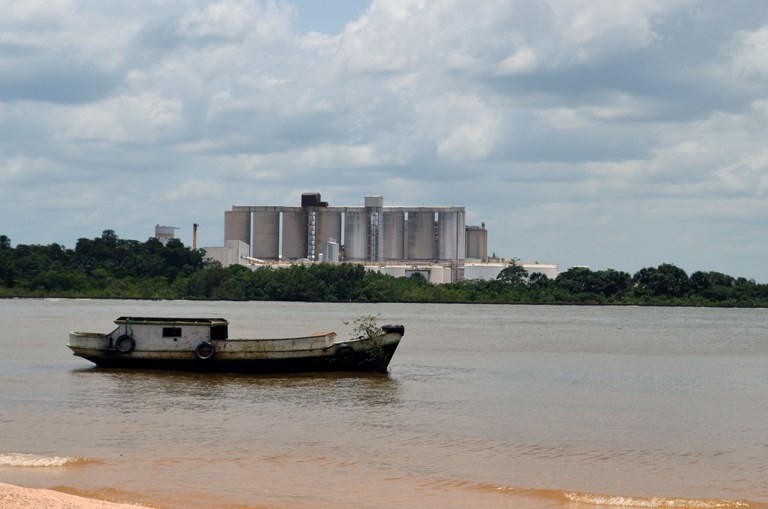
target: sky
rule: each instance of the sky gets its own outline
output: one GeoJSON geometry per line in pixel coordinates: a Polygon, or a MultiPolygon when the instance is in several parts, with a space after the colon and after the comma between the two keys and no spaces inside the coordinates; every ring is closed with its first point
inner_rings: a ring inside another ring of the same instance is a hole
{"type": "Polygon", "coordinates": [[[507,258],[630,272],[669,262],[689,272],[716,271],[768,284],[768,3],[764,0],[377,0],[131,0],[0,0],[0,231],[13,245],[57,243],[74,249],[78,238],[98,238],[104,230],[114,230],[120,239],[147,240],[157,224],[178,227],[177,236],[191,246],[193,223],[199,224],[198,247],[224,245],[224,212],[234,205],[299,205],[302,192],[319,192],[331,206],[360,206],[366,195],[382,195],[389,206],[464,206],[468,225],[486,224],[489,254],[507,258]]]}

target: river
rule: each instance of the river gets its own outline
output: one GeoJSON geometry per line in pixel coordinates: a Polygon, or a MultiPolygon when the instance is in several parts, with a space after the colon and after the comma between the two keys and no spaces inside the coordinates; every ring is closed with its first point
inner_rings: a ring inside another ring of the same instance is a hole
{"type": "Polygon", "coordinates": [[[57,489],[116,501],[143,503],[166,509],[442,508],[739,507],[768,508],[768,310],[676,308],[468,305],[11,299],[0,301],[0,482],[57,489]],[[324,329],[352,334],[346,322],[366,313],[380,316],[380,323],[403,323],[406,333],[387,374],[219,375],[97,369],[65,347],[69,330],[109,332],[118,316],[204,316],[230,319],[230,337],[293,336],[324,329]]]}

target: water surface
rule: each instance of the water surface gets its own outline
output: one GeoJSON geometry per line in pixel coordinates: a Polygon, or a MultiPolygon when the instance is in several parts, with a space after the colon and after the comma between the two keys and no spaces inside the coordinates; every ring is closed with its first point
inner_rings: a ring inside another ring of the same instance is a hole
{"type": "Polygon", "coordinates": [[[0,347],[0,481],[34,487],[53,487],[117,500],[151,503],[164,508],[458,508],[662,507],[768,507],[768,310],[585,307],[184,302],[57,300],[0,300],[0,347]],[[108,332],[119,315],[212,316],[230,319],[230,337],[291,336],[327,329],[352,334],[344,323],[362,314],[380,314],[382,323],[404,323],[407,332],[387,374],[221,375],[97,369],[65,348],[68,330],[108,332]]]}

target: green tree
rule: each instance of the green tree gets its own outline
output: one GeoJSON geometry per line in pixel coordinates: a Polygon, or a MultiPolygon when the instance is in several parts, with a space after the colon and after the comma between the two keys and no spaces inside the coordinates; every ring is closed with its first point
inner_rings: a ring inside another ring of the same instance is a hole
{"type": "Polygon", "coordinates": [[[601,285],[599,280],[595,273],[586,267],[573,267],[559,274],[555,280],[556,287],[564,290],[573,295],[586,294],[584,293],[595,294],[600,293],[601,285]]]}
{"type": "Polygon", "coordinates": [[[505,285],[515,287],[527,285],[528,272],[525,268],[517,264],[513,261],[498,273],[496,280],[505,285]]]}
{"type": "Polygon", "coordinates": [[[664,263],[655,268],[644,268],[637,272],[633,277],[633,281],[638,291],[642,294],[650,294],[654,296],[663,297],[682,297],[687,293],[690,287],[689,278],[684,270],[668,263],[664,263]]]}

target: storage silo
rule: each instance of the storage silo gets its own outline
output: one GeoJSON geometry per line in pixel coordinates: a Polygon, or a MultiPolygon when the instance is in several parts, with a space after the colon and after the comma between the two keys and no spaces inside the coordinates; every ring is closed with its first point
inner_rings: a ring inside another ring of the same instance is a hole
{"type": "Polygon", "coordinates": [[[383,246],[382,257],[383,261],[396,260],[404,260],[405,211],[401,210],[385,210],[382,215],[381,232],[380,230],[381,240],[380,244],[383,246]]]}
{"type": "Polygon", "coordinates": [[[465,213],[463,209],[457,208],[452,208],[449,210],[438,212],[439,235],[438,240],[438,259],[442,261],[451,261],[464,260],[465,256],[465,213]]]}
{"type": "Polygon", "coordinates": [[[409,260],[433,260],[436,258],[435,239],[435,214],[433,210],[408,211],[407,228],[407,234],[406,257],[409,260]]]}
{"type": "Polygon", "coordinates": [[[282,259],[289,260],[302,259],[307,257],[307,230],[306,217],[304,212],[301,208],[287,207],[283,209],[282,242],[282,259]]]}
{"type": "Polygon", "coordinates": [[[322,256],[324,261],[332,263],[336,263],[340,261],[340,251],[338,242],[334,239],[329,239],[328,241],[324,241],[323,244],[322,256]]]}
{"type": "Polygon", "coordinates": [[[344,238],[345,260],[352,261],[367,261],[368,257],[367,247],[368,245],[368,216],[365,209],[347,209],[345,213],[344,230],[344,238]]]}
{"type": "Polygon", "coordinates": [[[324,252],[323,245],[331,239],[341,240],[342,216],[341,210],[337,208],[318,208],[316,214],[316,225],[317,223],[316,239],[317,247],[316,252],[320,253],[324,252]]]}
{"type": "Polygon", "coordinates": [[[251,239],[250,235],[251,231],[250,225],[251,219],[251,215],[250,211],[236,211],[225,211],[224,243],[229,240],[238,240],[250,245],[251,243],[251,239]]]}
{"type": "Polygon", "coordinates": [[[171,226],[162,226],[158,224],[155,228],[155,238],[160,241],[163,245],[167,245],[170,240],[175,238],[175,231],[179,228],[171,226]]]}
{"type": "Polygon", "coordinates": [[[263,211],[255,210],[252,217],[252,244],[251,248],[252,256],[259,259],[270,260],[277,260],[279,257],[279,251],[280,213],[276,210],[267,210],[263,211]]]}
{"type": "Polygon", "coordinates": [[[487,251],[487,231],[484,224],[481,226],[468,226],[465,228],[466,242],[466,258],[470,259],[487,260],[488,256],[487,251]]]}

